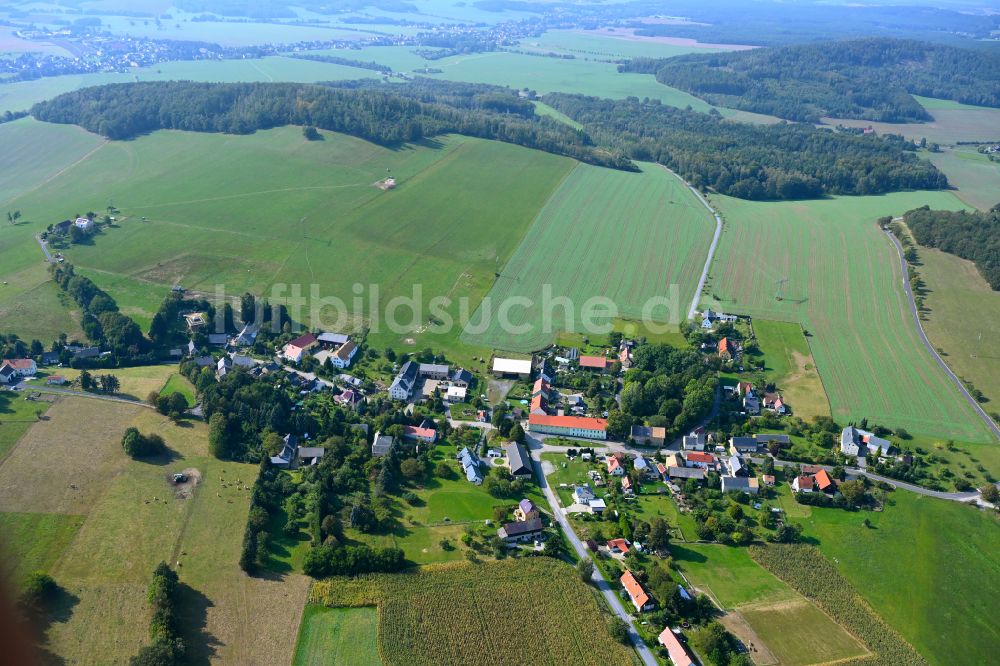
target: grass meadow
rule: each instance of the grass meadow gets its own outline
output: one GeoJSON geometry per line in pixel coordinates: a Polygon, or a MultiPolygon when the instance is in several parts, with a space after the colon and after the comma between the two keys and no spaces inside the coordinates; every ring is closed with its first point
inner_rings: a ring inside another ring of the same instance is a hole
{"type": "Polygon", "coordinates": [[[661,307],[654,313],[660,321],[669,321],[670,314],[684,318],[696,287],[715,225],[710,214],[677,177],[656,165],[642,164],[642,173],[617,172],[581,164],[574,170],[544,206],[511,260],[506,264],[489,294],[492,310],[488,326],[481,330],[488,314],[484,304],[462,336],[463,341],[480,346],[526,352],[546,347],[560,330],[582,330],[580,318],[585,302],[592,297],[606,297],[616,305],[619,317],[640,319],[645,302],[656,296],[673,302],[672,312],[661,307]],[[533,300],[531,307],[509,309],[509,322],[522,330],[515,337],[504,331],[499,317],[501,304],[513,296],[533,300]],[[551,308],[552,317],[544,317],[544,285],[551,285],[551,296],[571,298],[573,313],[560,306],[551,308]]]}
{"type": "Polygon", "coordinates": [[[1000,201],[1000,163],[991,161],[983,154],[978,153],[974,147],[963,146],[954,148],[946,148],[938,153],[928,153],[927,157],[947,176],[951,185],[957,188],[957,196],[970,206],[983,210],[988,210],[1000,201]]]}
{"type": "Polygon", "coordinates": [[[992,349],[991,340],[1000,328],[1000,294],[992,289],[972,262],[935,249],[918,247],[919,264],[918,271],[925,282],[928,292],[925,298],[925,306],[929,311],[923,322],[926,333],[933,344],[945,353],[945,360],[956,374],[983,392],[989,400],[984,406],[989,411],[1000,411],[1000,354],[992,349]]]}
{"type": "Polygon", "coordinates": [[[293,666],[337,666],[341,664],[350,664],[360,666],[381,666],[382,661],[379,656],[377,635],[378,615],[374,608],[330,608],[320,605],[310,604],[305,607],[299,633],[293,666]]]}
{"type": "Polygon", "coordinates": [[[19,577],[34,569],[45,568],[66,591],[58,619],[48,627],[45,648],[68,663],[123,663],[148,641],[148,605],[145,591],[154,566],[163,559],[175,567],[182,578],[180,628],[193,664],[215,659],[223,661],[281,663],[292,659],[297,628],[308,587],[306,578],[294,575],[250,579],[238,569],[238,559],[256,466],[215,460],[207,452],[207,426],[198,422],[176,424],[143,407],[83,398],[61,398],[49,411],[45,420],[32,427],[0,466],[0,528],[10,569],[19,577]],[[128,460],[120,446],[121,433],[130,425],[164,436],[171,453],[159,458],[142,461],[128,460]],[[202,479],[188,499],[176,497],[167,476],[180,469],[197,470],[202,479]],[[268,622],[250,622],[247,618],[267,616],[268,622]]]}
{"type": "Polygon", "coordinates": [[[801,326],[795,323],[759,319],[753,321],[753,329],[764,361],[765,377],[776,384],[784,400],[797,416],[808,419],[816,415],[830,416],[829,402],[811,352],[808,339],[804,336],[801,326]]]}
{"type": "Polygon", "coordinates": [[[752,315],[757,318],[800,323],[809,332],[809,344],[832,407],[832,417],[841,421],[867,419],[889,427],[904,427],[911,432],[970,441],[991,441],[991,435],[920,342],[902,289],[898,253],[875,223],[879,216],[897,214],[926,203],[937,208],[961,208],[961,202],[948,192],[913,192],[874,197],[846,197],[804,202],[752,202],[720,196],[712,198],[727,221],[713,265],[704,304],[720,310],[752,315]],[[777,281],[784,278],[783,301],[776,300],[777,281]]]}
{"type": "Polygon", "coordinates": [[[309,600],[333,607],[378,607],[379,624],[378,639],[380,656],[386,665],[459,663],[471,665],[523,663],[542,664],[632,664],[632,652],[612,639],[605,627],[607,620],[594,590],[582,583],[571,566],[549,558],[530,558],[519,560],[475,564],[461,563],[424,568],[417,572],[323,581],[314,585],[309,600]],[[529,628],[516,640],[510,639],[510,631],[528,621],[529,628]]]}
{"type": "Polygon", "coordinates": [[[932,663],[981,664],[990,662],[1000,649],[1000,628],[994,620],[995,599],[1000,595],[1000,563],[995,556],[1000,543],[1000,531],[996,514],[959,504],[897,491],[891,495],[891,505],[879,513],[812,508],[809,517],[802,519],[806,534],[817,539],[819,548],[881,616],[894,627],[932,663]],[[862,525],[866,518],[873,524],[869,529],[862,525]]]}
{"type": "MultiPolygon", "coordinates": [[[[448,314],[458,320],[458,301],[467,297],[471,313],[492,284],[496,267],[511,255],[540,208],[575,163],[568,159],[501,143],[454,137],[391,150],[342,135],[326,134],[324,141],[306,142],[297,128],[290,127],[243,136],[160,132],[133,141],[108,143],[39,189],[14,200],[33,224],[10,228],[0,244],[0,268],[7,272],[35,259],[33,232],[76,211],[103,210],[110,199],[123,212],[117,224],[86,243],[66,249],[67,258],[115,297],[123,311],[145,322],[173,284],[212,294],[220,283],[232,297],[248,291],[271,296],[272,284],[300,285],[304,297],[315,283],[321,297],[338,297],[354,308],[354,283],[364,286],[366,305],[412,295],[414,284],[423,289],[421,317],[404,308],[398,312],[402,320],[416,319],[411,330],[399,334],[373,324],[369,342],[378,346],[432,345],[452,354],[460,326],[448,333],[417,330],[428,325],[428,299],[442,294],[454,300],[448,314]],[[372,185],[390,170],[400,184],[386,193],[372,185]]],[[[349,327],[358,320],[338,321],[327,308],[322,321],[329,327],[349,327]]],[[[17,124],[32,132],[45,125],[26,120],[17,124]]]]}
{"type": "Polygon", "coordinates": [[[900,134],[915,141],[926,138],[928,142],[936,142],[940,144],[952,144],[959,142],[1000,141],[1000,109],[967,105],[951,101],[920,97],[915,98],[927,109],[934,120],[924,123],[883,123],[864,120],[823,118],[823,123],[834,126],[839,124],[850,127],[872,127],[879,133],[887,133],[900,134]]]}

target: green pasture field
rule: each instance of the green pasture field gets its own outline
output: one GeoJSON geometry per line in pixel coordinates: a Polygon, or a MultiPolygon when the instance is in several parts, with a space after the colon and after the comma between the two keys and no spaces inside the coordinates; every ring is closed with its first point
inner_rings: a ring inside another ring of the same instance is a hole
{"type": "Polygon", "coordinates": [[[950,184],[957,188],[957,196],[970,206],[986,211],[1000,202],[1000,163],[991,161],[983,154],[978,153],[974,147],[963,146],[952,149],[946,148],[938,153],[928,153],[927,158],[948,177],[950,184]]]}
{"type": "Polygon", "coordinates": [[[578,130],[583,128],[581,124],[562,113],[542,102],[535,101],[533,103],[535,107],[535,113],[539,116],[548,116],[578,130]]]}
{"type": "Polygon", "coordinates": [[[337,666],[341,664],[349,664],[361,666],[381,666],[382,662],[379,656],[378,635],[378,614],[375,608],[330,608],[315,604],[308,604],[304,610],[292,666],[337,666]]]}
{"type": "Polygon", "coordinates": [[[380,575],[351,579],[332,579],[314,584],[310,601],[336,607],[378,606],[379,626],[379,651],[386,665],[428,663],[454,663],[469,664],[521,663],[632,664],[632,651],[613,640],[605,628],[608,618],[597,602],[596,592],[581,582],[572,567],[555,559],[542,557],[475,564],[461,563],[427,568],[415,573],[380,575]],[[517,640],[511,640],[503,628],[515,626],[529,617],[533,629],[517,640]]]}
{"type": "MultiPolygon", "coordinates": [[[[613,171],[579,164],[545,205],[510,261],[506,264],[483,305],[463,333],[462,340],[474,345],[524,352],[540,349],[551,343],[560,330],[584,331],[581,320],[589,299],[602,296],[615,304],[618,317],[642,319],[644,305],[656,296],[669,304],[652,310],[651,319],[672,324],[684,318],[698,282],[714,227],[710,214],[678,177],[653,164],[641,164],[641,173],[613,171]],[[550,285],[551,319],[544,318],[546,285],[550,285]],[[507,333],[500,317],[506,304],[515,304],[505,312],[512,329],[507,333]],[[567,297],[571,303],[570,314],[553,299],[567,297]],[[517,306],[516,298],[533,301],[528,307],[517,306]]],[[[609,324],[607,317],[594,317],[595,323],[609,324]]]]}
{"type": "Polygon", "coordinates": [[[808,340],[803,334],[801,326],[795,323],[760,319],[753,321],[753,329],[763,357],[766,378],[776,384],[784,400],[795,414],[807,420],[815,415],[830,416],[829,402],[810,350],[808,340]]]}
{"type": "Polygon", "coordinates": [[[757,318],[800,323],[810,333],[809,344],[831,403],[833,417],[840,421],[867,419],[891,428],[902,426],[911,432],[970,441],[990,441],[990,433],[921,344],[902,289],[898,253],[875,223],[880,216],[900,214],[919,205],[955,209],[963,206],[950,192],[909,192],[876,197],[845,197],[805,202],[751,202],[720,196],[713,199],[727,221],[711,273],[704,305],[727,312],[748,314],[757,318]],[[776,300],[777,281],[786,277],[781,301],[776,300]]]}
{"type": "Polygon", "coordinates": [[[65,591],[60,611],[62,619],[48,627],[44,648],[70,663],[124,662],[148,641],[148,604],[145,591],[154,566],[163,559],[176,568],[182,580],[180,630],[194,663],[214,658],[241,663],[257,658],[272,663],[290,662],[308,583],[302,576],[266,579],[247,578],[237,566],[256,465],[218,461],[208,454],[207,427],[199,421],[178,425],[147,408],[84,398],[63,398],[47,412],[47,419],[34,426],[0,466],[0,487],[4,488],[0,519],[9,566],[16,572],[44,567],[65,591]],[[164,436],[170,454],[150,460],[128,460],[120,446],[121,434],[128,425],[164,436]],[[167,480],[172,471],[195,470],[201,475],[189,498],[180,498],[167,480]],[[246,622],[246,618],[266,615],[276,621],[263,626],[246,622]],[[31,536],[44,534],[45,549],[31,536]]]}
{"type": "Polygon", "coordinates": [[[673,542],[670,548],[672,557],[692,584],[709,595],[725,609],[733,609],[748,603],[765,601],[773,603],[795,599],[799,596],[786,584],[754,562],[743,548],[712,544],[680,544],[673,542]]]}
{"type": "Polygon", "coordinates": [[[49,407],[50,403],[43,401],[26,400],[26,394],[8,391],[1,391],[0,396],[0,464],[18,441],[38,419],[37,415],[40,410],[44,416],[49,407]]]}
{"type": "MultiPolygon", "coordinates": [[[[193,388],[188,381],[176,374],[178,366],[174,364],[165,364],[150,366],[140,366],[91,371],[91,374],[113,374],[121,381],[118,396],[144,402],[151,391],[160,391],[164,389],[166,383],[174,377],[183,380],[183,385],[175,379],[180,391],[186,383],[188,388],[187,394],[193,397],[193,388]]],[[[68,382],[77,382],[81,370],[65,367],[67,368],[47,368],[37,374],[37,379],[30,383],[40,386],[46,386],[46,377],[53,375],[63,376],[68,382]]],[[[65,388],[79,389],[79,385],[65,388]]]]}
{"type": "MultiPolygon", "coordinates": [[[[66,333],[69,340],[85,340],[80,326],[78,306],[51,281],[46,262],[41,259],[42,253],[36,244],[35,248],[23,246],[24,251],[28,256],[23,259],[34,259],[38,263],[32,263],[22,269],[13,268],[12,272],[3,274],[0,290],[0,331],[15,333],[24,340],[39,339],[47,349],[60,333],[66,333]]],[[[13,258],[17,262],[23,258],[13,258]]]]}
{"type": "Polygon", "coordinates": [[[984,393],[989,400],[984,406],[989,411],[1000,411],[1000,356],[990,346],[991,333],[1000,330],[1000,294],[992,289],[972,262],[935,249],[918,247],[919,274],[926,284],[928,292],[925,298],[925,306],[929,311],[923,322],[926,333],[933,344],[944,352],[944,358],[954,372],[984,393]],[[976,312],[974,317],[966,317],[967,312],[976,312]]]}
{"type": "Polygon", "coordinates": [[[883,513],[851,512],[813,507],[809,518],[802,520],[807,535],[817,539],[819,548],[884,619],[892,625],[932,663],[979,664],[990,662],[1000,649],[1000,628],[995,621],[994,603],[1000,592],[1000,563],[994,555],[1000,547],[1000,531],[996,514],[955,503],[898,491],[891,494],[891,503],[883,513]],[[872,528],[863,527],[864,519],[871,521],[872,528]]]}
{"type": "MultiPolygon", "coordinates": [[[[453,362],[470,363],[473,351],[455,352],[460,324],[441,334],[427,329],[430,299],[441,295],[453,300],[447,314],[459,322],[461,301],[466,298],[465,312],[472,313],[492,283],[497,264],[504,265],[538,211],[575,163],[571,160],[512,145],[453,136],[391,151],[354,138],[328,133],[323,141],[306,142],[298,128],[288,127],[247,136],[160,132],[128,142],[110,142],[45,186],[14,201],[34,223],[9,229],[0,248],[0,269],[21,265],[25,254],[35,253],[33,232],[78,210],[103,210],[110,199],[122,212],[117,225],[66,251],[67,258],[102,285],[105,274],[122,311],[148,313],[174,283],[212,296],[219,284],[231,298],[249,290],[278,302],[292,295],[296,284],[308,302],[313,284],[319,297],[339,297],[354,314],[354,284],[362,286],[366,314],[375,302],[385,307],[394,296],[413,296],[415,284],[422,290],[420,317],[405,307],[396,311],[404,328],[394,332],[381,318],[371,322],[370,343],[378,347],[432,346],[447,353],[453,362]],[[373,185],[391,170],[399,185],[385,192],[373,185]]],[[[315,327],[350,327],[355,318],[337,320],[335,309],[323,309],[315,327]]],[[[309,324],[304,307],[295,318],[309,324]]]]}

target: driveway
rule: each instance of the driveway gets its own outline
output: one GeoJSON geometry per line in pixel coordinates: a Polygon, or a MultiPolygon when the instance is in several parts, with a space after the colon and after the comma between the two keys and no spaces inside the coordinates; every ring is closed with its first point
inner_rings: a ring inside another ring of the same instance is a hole
{"type": "MultiPolygon", "coordinates": [[[[629,635],[634,647],[642,660],[647,666],[656,666],[657,662],[652,652],[635,630],[634,621],[623,605],[618,595],[616,586],[612,586],[595,566],[593,577],[593,583],[602,592],[611,610],[629,625],[629,635]]],[[[532,461],[537,480],[550,505],[551,512],[560,525],[577,554],[581,558],[592,557],[585,545],[580,541],[559,504],[558,499],[548,483],[543,471],[540,455],[544,448],[537,446],[531,449],[532,461]]]]}

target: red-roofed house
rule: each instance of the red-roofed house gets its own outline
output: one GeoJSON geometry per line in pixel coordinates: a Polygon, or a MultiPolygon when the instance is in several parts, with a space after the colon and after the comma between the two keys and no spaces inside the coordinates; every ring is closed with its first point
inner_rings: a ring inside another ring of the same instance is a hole
{"type": "Polygon", "coordinates": [[[607,545],[609,552],[613,555],[624,555],[628,553],[630,549],[630,544],[628,540],[623,538],[618,538],[607,541],[607,545]]]}
{"type": "Polygon", "coordinates": [[[582,438],[603,440],[607,439],[607,420],[600,418],[569,416],[552,416],[531,414],[528,419],[529,431],[533,432],[559,435],[582,438]]]}
{"type": "Polygon", "coordinates": [[[694,663],[688,654],[684,646],[670,628],[666,627],[659,635],[657,641],[667,650],[671,663],[675,666],[694,666],[694,663]]]}
{"type": "Polygon", "coordinates": [[[533,386],[532,396],[536,396],[541,395],[547,396],[550,391],[550,384],[542,378],[538,378],[535,382],[533,386]]]}
{"type": "Polygon", "coordinates": [[[715,464],[715,459],[713,455],[707,453],[695,451],[690,451],[685,453],[685,467],[700,467],[706,469],[715,464]]]}
{"type": "Polygon", "coordinates": [[[826,470],[821,469],[814,477],[815,487],[822,492],[836,492],[836,486],[826,470]]]}
{"type": "Polygon", "coordinates": [[[531,400],[530,407],[530,414],[535,415],[546,415],[546,398],[544,394],[540,393],[534,396],[531,400]]]}
{"type": "Polygon", "coordinates": [[[617,457],[609,457],[607,461],[607,470],[609,474],[616,476],[623,476],[626,470],[617,457]]]}
{"type": "Polygon", "coordinates": [[[662,463],[657,463],[656,469],[658,473],[661,477],[665,479],[667,478],[668,470],[667,466],[662,463]]]}
{"type": "Polygon", "coordinates": [[[581,355],[579,358],[579,366],[584,369],[597,370],[603,372],[607,369],[608,361],[605,357],[599,356],[581,355]]]}
{"type": "Polygon", "coordinates": [[[291,341],[285,345],[282,351],[283,356],[288,360],[295,363],[300,362],[308,350],[317,345],[318,341],[315,335],[308,333],[291,341]]]}
{"type": "Polygon", "coordinates": [[[630,599],[638,612],[642,612],[652,610],[656,604],[643,587],[630,571],[626,570],[624,574],[621,576],[620,581],[628,594],[630,599]]]}
{"type": "Polygon", "coordinates": [[[634,495],[633,485],[629,477],[625,476],[622,479],[622,486],[623,492],[625,496],[629,496],[634,495]]]}
{"type": "Polygon", "coordinates": [[[793,492],[812,492],[814,487],[814,481],[812,476],[802,475],[794,479],[791,485],[793,492]]]}
{"type": "Polygon", "coordinates": [[[9,366],[13,372],[14,375],[21,377],[33,376],[37,371],[36,362],[32,359],[18,358],[16,359],[8,359],[3,361],[2,365],[9,366]]]}
{"type": "Polygon", "coordinates": [[[429,443],[435,443],[437,436],[437,432],[433,429],[406,425],[408,426],[404,426],[404,432],[403,437],[406,439],[423,441],[429,443]]]}

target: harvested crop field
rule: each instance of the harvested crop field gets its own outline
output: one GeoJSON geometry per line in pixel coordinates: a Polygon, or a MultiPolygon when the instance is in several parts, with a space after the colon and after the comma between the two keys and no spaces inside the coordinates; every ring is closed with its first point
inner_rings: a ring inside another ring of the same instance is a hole
{"type": "MultiPolygon", "coordinates": [[[[533,351],[551,343],[559,331],[583,331],[581,316],[589,298],[608,298],[617,308],[619,318],[642,319],[644,305],[653,298],[665,298],[670,305],[652,311],[656,321],[677,323],[684,318],[697,285],[714,229],[714,221],[708,211],[677,177],[655,164],[642,164],[642,173],[615,171],[581,164],[570,174],[544,207],[461,337],[470,344],[512,351],[533,351]],[[513,328],[502,325],[505,304],[514,303],[513,299],[530,299],[532,305],[511,307],[506,318],[513,328]],[[543,307],[545,290],[550,288],[553,308],[543,307]],[[569,313],[553,299],[570,298],[569,313]]],[[[607,316],[594,319],[607,323],[607,316]]]]}
{"type": "Polygon", "coordinates": [[[948,437],[971,442],[992,440],[988,430],[921,343],[903,291],[898,252],[875,222],[882,215],[897,215],[924,204],[947,209],[962,208],[961,202],[948,192],[913,192],[874,197],[845,197],[805,202],[752,202],[719,196],[713,199],[728,221],[711,271],[707,304],[716,309],[762,318],[801,323],[809,334],[809,344],[831,404],[832,416],[839,421],[867,419],[871,422],[937,437],[948,437]],[[784,278],[781,300],[776,300],[778,281],[784,278]]]}
{"type": "Polygon", "coordinates": [[[466,563],[434,566],[414,573],[369,576],[353,579],[332,579],[314,584],[311,601],[335,607],[379,607],[379,651],[385,664],[460,664],[464,665],[525,663],[538,664],[631,664],[631,651],[613,640],[605,627],[608,619],[597,603],[595,591],[582,583],[569,565],[545,557],[474,565],[466,563]],[[521,624],[529,617],[531,628],[520,640],[510,640],[504,628],[521,624]]]}

